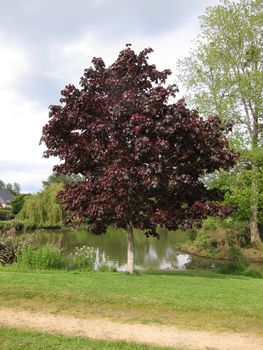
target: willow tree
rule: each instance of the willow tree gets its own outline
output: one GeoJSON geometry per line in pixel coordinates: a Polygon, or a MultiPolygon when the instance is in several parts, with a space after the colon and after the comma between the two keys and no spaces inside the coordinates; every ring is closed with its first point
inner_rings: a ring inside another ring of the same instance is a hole
{"type": "Polygon", "coordinates": [[[59,174],[82,174],[83,181],[66,184],[60,195],[63,208],[69,213],[67,221],[77,223],[88,220],[90,231],[96,234],[106,232],[107,227],[114,226],[125,230],[128,238],[128,273],[134,273],[134,254],[133,231],[134,227],[145,231],[146,236],[157,236],[156,229],[158,225],[174,230],[179,226],[185,228],[200,224],[207,215],[227,215],[230,209],[214,202],[223,198],[218,190],[208,191],[200,180],[201,176],[219,169],[227,169],[233,165],[236,155],[228,149],[228,144],[224,134],[224,128],[219,118],[201,118],[196,111],[187,109],[184,101],[172,102],[178,89],[175,85],[164,85],[171,70],[158,71],[155,65],[148,63],[148,55],[153,50],[145,49],[137,55],[128,45],[112,65],[107,68],[101,58],[93,58],[93,66],[85,70],[79,88],[72,85],[66,86],[62,92],[61,105],[51,105],[48,123],[44,126],[42,140],[46,145],[45,157],[58,156],[62,162],[53,169],[59,174]]]}
{"type": "Polygon", "coordinates": [[[62,225],[63,221],[64,214],[60,204],[57,198],[57,193],[61,190],[62,186],[61,184],[53,184],[42,191],[36,194],[32,195],[26,195],[23,206],[17,217],[22,220],[28,220],[32,224],[37,226],[50,225],[62,225]]]}
{"type": "Polygon", "coordinates": [[[178,66],[179,78],[187,89],[192,101],[201,113],[214,112],[224,121],[231,121],[234,125],[232,136],[232,142],[239,148],[242,163],[245,164],[245,170],[250,169],[250,185],[249,198],[251,243],[261,243],[258,224],[259,206],[260,182],[262,178],[262,166],[263,162],[262,141],[263,116],[262,112],[263,72],[263,52],[262,29],[263,24],[262,5],[262,0],[244,0],[238,1],[222,0],[220,5],[206,9],[206,14],[201,17],[201,33],[198,39],[196,47],[189,56],[179,61],[178,66]]]}

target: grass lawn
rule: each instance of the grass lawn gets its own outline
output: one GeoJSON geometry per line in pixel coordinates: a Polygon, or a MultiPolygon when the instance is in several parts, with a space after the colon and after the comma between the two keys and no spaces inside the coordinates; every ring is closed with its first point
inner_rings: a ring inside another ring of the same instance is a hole
{"type": "MultiPolygon", "coordinates": [[[[97,340],[92,340],[80,337],[68,337],[60,335],[44,334],[46,333],[22,331],[13,329],[0,328],[0,336],[1,350],[41,350],[45,349],[52,350],[115,350],[159,350],[170,349],[168,348],[163,348],[124,342],[109,342],[97,340]]],[[[181,348],[177,348],[177,350],[182,350],[181,348]]]]}
{"type": "Polygon", "coordinates": [[[13,267],[0,269],[0,306],[35,312],[48,312],[56,314],[73,315],[77,317],[108,317],[114,320],[129,322],[172,324],[187,329],[246,332],[250,332],[263,335],[263,279],[238,276],[223,275],[212,272],[201,272],[203,271],[152,274],[146,273],[131,276],[124,273],[81,272],[43,271],[22,271],[13,267]]]}

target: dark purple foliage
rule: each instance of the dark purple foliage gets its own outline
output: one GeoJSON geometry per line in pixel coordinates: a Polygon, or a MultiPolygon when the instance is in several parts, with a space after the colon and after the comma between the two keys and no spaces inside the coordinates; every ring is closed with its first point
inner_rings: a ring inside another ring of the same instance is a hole
{"type": "Polygon", "coordinates": [[[80,88],[68,84],[62,92],[61,105],[50,106],[49,122],[44,126],[42,140],[47,147],[44,157],[57,156],[63,161],[53,169],[59,174],[82,174],[86,181],[67,184],[59,196],[62,200],[63,208],[69,212],[68,221],[80,223],[87,218],[92,232],[100,235],[110,225],[125,228],[130,224],[138,228],[147,230],[146,235],[156,235],[156,228],[158,224],[169,229],[188,228],[194,225],[199,226],[208,215],[218,215],[223,217],[229,214],[232,209],[217,203],[224,198],[218,190],[207,190],[199,177],[219,169],[228,169],[234,165],[237,155],[230,150],[224,134],[224,128],[219,118],[215,117],[201,118],[196,111],[187,109],[183,99],[175,103],[170,102],[178,91],[176,85],[165,86],[166,78],[171,74],[170,70],[158,71],[155,66],[148,63],[148,55],[153,49],[145,49],[138,55],[128,46],[108,69],[101,58],[94,58],[92,62],[94,67],[85,70],[80,82],[80,88]]]}

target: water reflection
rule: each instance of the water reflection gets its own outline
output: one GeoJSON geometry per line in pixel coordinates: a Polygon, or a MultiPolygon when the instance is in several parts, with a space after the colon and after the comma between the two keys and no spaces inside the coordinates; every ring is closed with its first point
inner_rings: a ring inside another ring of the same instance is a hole
{"type": "MultiPolygon", "coordinates": [[[[37,245],[44,245],[48,244],[60,248],[67,254],[71,253],[78,247],[86,246],[93,247],[96,252],[96,262],[95,267],[99,267],[101,264],[116,268],[120,271],[126,271],[127,247],[126,234],[121,230],[110,228],[106,234],[99,236],[91,235],[86,229],[81,228],[73,230],[47,231],[43,230],[21,235],[25,239],[30,240],[37,245]]],[[[135,245],[135,268],[139,270],[165,270],[184,269],[191,260],[189,255],[178,252],[176,245],[189,239],[187,233],[179,231],[173,232],[162,230],[160,233],[160,239],[152,238],[146,238],[143,233],[139,231],[135,231],[134,235],[135,245]]]]}
{"type": "MultiPolygon", "coordinates": [[[[66,229],[58,231],[48,231],[42,230],[20,235],[21,238],[32,242],[34,246],[47,245],[51,245],[60,249],[66,254],[73,252],[77,247],[88,246],[93,248],[96,252],[96,259],[95,268],[104,265],[115,268],[119,271],[126,271],[127,245],[126,234],[121,230],[110,228],[105,235],[98,236],[91,234],[86,229],[81,228],[73,230],[66,229]]],[[[182,231],[169,232],[163,229],[160,232],[160,239],[152,238],[146,238],[143,233],[139,231],[135,231],[134,235],[135,245],[135,268],[138,270],[173,270],[177,269],[181,270],[186,269],[214,269],[222,266],[227,262],[216,259],[203,258],[196,256],[182,253],[176,248],[178,244],[186,241],[190,238],[187,233],[182,231]]]]}

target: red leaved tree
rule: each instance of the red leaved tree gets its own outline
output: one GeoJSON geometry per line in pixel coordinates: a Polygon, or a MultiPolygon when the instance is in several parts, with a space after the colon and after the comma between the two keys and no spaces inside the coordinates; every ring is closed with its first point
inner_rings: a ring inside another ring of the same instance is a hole
{"type": "Polygon", "coordinates": [[[93,66],[85,70],[80,82],[80,88],[68,84],[62,92],[61,105],[50,105],[49,122],[44,126],[42,140],[46,145],[45,157],[58,156],[62,162],[54,167],[55,172],[62,174],[82,174],[83,181],[65,185],[64,189],[59,195],[64,209],[68,211],[67,222],[81,223],[88,220],[90,231],[96,234],[104,233],[109,225],[122,228],[127,232],[128,242],[128,273],[134,273],[134,256],[133,227],[144,230],[147,236],[157,236],[156,229],[158,225],[173,230],[179,227],[188,228],[193,225],[200,226],[203,219],[210,215],[226,216],[231,208],[218,204],[223,197],[219,190],[207,190],[200,178],[219,169],[227,169],[234,165],[236,156],[229,148],[224,133],[224,128],[219,118],[213,117],[201,118],[196,111],[187,109],[183,99],[175,103],[171,102],[178,90],[176,85],[165,86],[166,79],[171,74],[170,70],[158,71],[155,65],[148,63],[148,55],[153,49],[145,49],[137,55],[127,44],[127,48],[120,52],[118,59],[107,68],[101,58],[93,58],[93,66]]]}

